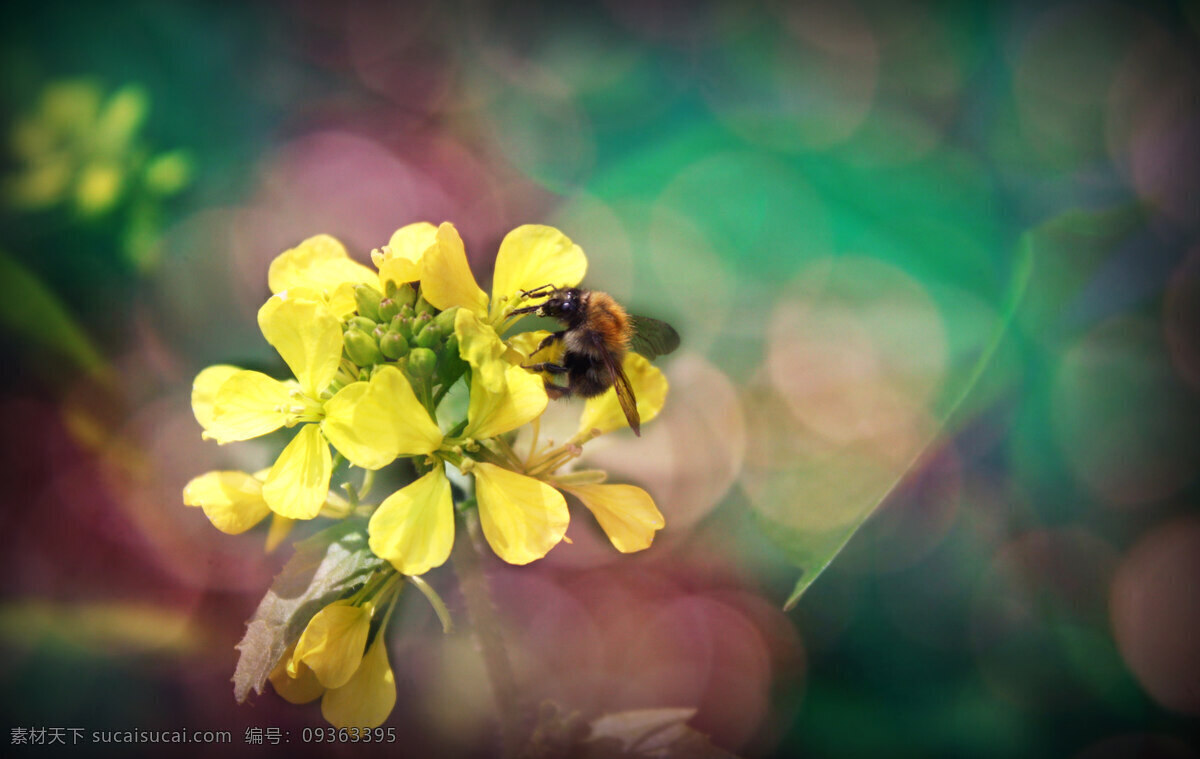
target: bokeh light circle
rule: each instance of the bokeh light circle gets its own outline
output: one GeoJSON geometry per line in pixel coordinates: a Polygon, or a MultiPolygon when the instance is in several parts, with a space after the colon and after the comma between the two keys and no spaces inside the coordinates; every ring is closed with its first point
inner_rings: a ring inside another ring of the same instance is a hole
{"type": "Polygon", "coordinates": [[[1192,516],[1162,524],[1140,539],[1124,558],[1112,583],[1110,605],[1113,632],[1125,662],[1146,691],[1165,708],[1193,715],[1200,714],[1200,649],[1195,634],[1200,626],[1200,520],[1192,516]]]}

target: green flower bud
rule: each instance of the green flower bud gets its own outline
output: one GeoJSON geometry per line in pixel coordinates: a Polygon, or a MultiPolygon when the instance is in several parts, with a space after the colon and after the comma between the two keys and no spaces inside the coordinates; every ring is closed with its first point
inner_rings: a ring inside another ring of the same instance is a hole
{"type": "Polygon", "coordinates": [[[421,294],[417,299],[414,310],[418,315],[425,314],[432,316],[438,313],[437,309],[431,304],[426,301],[421,294]]]}
{"type": "Polygon", "coordinates": [[[443,335],[453,334],[455,330],[455,325],[456,317],[460,307],[456,306],[439,313],[434,317],[434,323],[440,330],[443,335]]]}
{"type": "Polygon", "coordinates": [[[416,335],[415,342],[417,346],[424,348],[435,349],[441,345],[443,336],[440,328],[435,323],[430,322],[416,335]]]}
{"type": "Polygon", "coordinates": [[[384,296],[394,300],[397,293],[397,286],[395,282],[389,279],[385,283],[384,296]]]}
{"type": "Polygon", "coordinates": [[[400,307],[392,298],[385,298],[380,301],[379,312],[381,322],[390,322],[399,313],[400,307]]]}
{"type": "Polygon", "coordinates": [[[397,315],[389,325],[388,331],[403,336],[406,340],[411,341],[413,337],[413,330],[412,317],[406,317],[402,315],[397,315]]]}
{"type": "Polygon", "coordinates": [[[408,283],[396,287],[395,294],[389,293],[389,297],[397,303],[401,310],[406,306],[411,308],[415,303],[417,299],[417,294],[412,285],[408,283]]]}
{"type": "Polygon", "coordinates": [[[433,351],[426,348],[415,348],[411,350],[408,359],[408,370],[411,376],[415,379],[425,380],[432,376],[436,368],[437,360],[437,356],[433,351]]]}
{"type": "Polygon", "coordinates": [[[376,341],[369,334],[357,329],[348,329],[344,336],[344,342],[345,352],[354,363],[361,367],[371,366],[383,361],[383,356],[376,341]]]}
{"type": "Polygon", "coordinates": [[[356,316],[348,320],[347,329],[356,329],[369,334],[376,326],[376,321],[362,316],[356,316]]]}
{"type": "Polygon", "coordinates": [[[400,334],[392,332],[387,332],[379,342],[380,349],[384,356],[392,360],[396,360],[404,357],[409,351],[409,345],[406,339],[400,334]]]}
{"type": "Polygon", "coordinates": [[[380,320],[379,306],[382,298],[382,294],[374,288],[364,284],[359,284],[354,287],[354,292],[358,313],[362,316],[377,322],[380,320]]]}

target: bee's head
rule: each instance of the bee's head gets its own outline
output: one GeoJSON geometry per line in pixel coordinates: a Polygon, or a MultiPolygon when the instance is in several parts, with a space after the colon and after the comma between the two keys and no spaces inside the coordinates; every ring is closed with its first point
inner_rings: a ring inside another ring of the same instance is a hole
{"type": "Polygon", "coordinates": [[[582,294],[580,288],[560,288],[553,291],[539,307],[537,314],[565,321],[571,321],[577,317],[581,306],[582,294]]]}

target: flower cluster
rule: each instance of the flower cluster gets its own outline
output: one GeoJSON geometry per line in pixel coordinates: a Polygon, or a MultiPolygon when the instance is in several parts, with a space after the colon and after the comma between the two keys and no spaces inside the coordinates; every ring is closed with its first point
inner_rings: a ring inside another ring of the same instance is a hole
{"type": "MultiPolygon", "coordinates": [[[[314,615],[273,668],[270,681],[288,700],[305,701],[321,696],[323,713],[334,725],[370,727],[385,719],[395,698],[384,642],[387,615],[406,579],[431,593],[419,576],[447,562],[455,543],[456,522],[470,513],[497,557],[518,566],[542,558],[565,538],[569,517],[565,492],[589,509],[619,552],[646,549],[665,522],[648,493],[632,485],[604,483],[604,472],[569,471],[588,440],[627,425],[613,390],[586,402],[577,433],[564,443],[539,445],[537,428],[548,401],[544,378],[524,367],[547,333],[514,331],[525,292],[547,285],[570,288],[581,281],[588,265],[582,250],[557,229],[529,224],[507,234],[497,254],[490,297],[477,285],[455,226],[418,223],[398,229],[385,247],[372,252],[373,268],[354,262],[339,241],[324,235],[311,238],[273,260],[267,279],[272,295],[257,313],[262,333],[293,373],[286,380],[224,364],[205,369],[195,379],[191,405],[205,437],[222,444],[252,439],[286,428],[292,436],[271,467],[259,472],[213,471],[193,479],[184,489],[185,504],[201,507],[214,526],[227,533],[242,533],[271,515],[267,546],[273,549],[298,519],[365,519],[366,544],[381,567],[314,615]],[[377,505],[365,503],[374,471],[405,461],[416,476],[377,505]],[[349,477],[351,466],[365,470],[361,486],[342,482],[344,496],[331,487],[335,477],[349,477]],[[513,442],[520,431],[530,438],[526,456],[517,455],[513,442]],[[372,627],[372,619],[386,607],[382,623],[372,627]]],[[[665,401],[667,385],[663,374],[632,352],[624,363],[644,422],[654,418],[665,401]]]]}
{"type": "Polygon", "coordinates": [[[43,91],[32,109],[15,120],[8,138],[12,168],[3,178],[3,195],[15,210],[40,211],[59,206],[68,207],[79,219],[92,220],[123,210],[121,247],[131,262],[145,269],[158,262],[157,245],[165,201],[185,189],[193,180],[193,161],[186,150],[155,151],[141,133],[150,109],[150,99],[144,88],[130,83],[106,95],[97,83],[87,79],[69,79],[52,82],[43,91]]]}

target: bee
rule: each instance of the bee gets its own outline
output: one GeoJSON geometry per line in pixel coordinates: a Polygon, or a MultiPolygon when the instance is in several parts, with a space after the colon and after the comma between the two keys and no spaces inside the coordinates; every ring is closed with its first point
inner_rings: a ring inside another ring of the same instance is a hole
{"type": "Polygon", "coordinates": [[[630,349],[650,359],[670,353],[679,347],[680,337],[674,328],[660,320],[630,314],[607,293],[575,287],[561,288],[549,284],[520,293],[523,298],[546,298],[539,304],[513,310],[512,315],[533,314],[558,320],[565,327],[543,339],[531,357],[560,340],[564,347],[559,363],[543,362],[529,365],[524,368],[556,375],[566,375],[567,383],[564,387],[547,380],[545,389],[551,398],[574,396],[588,398],[596,396],[613,387],[621,407],[634,433],[640,436],[640,419],[632,386],[622,367],[623,358],[630,349]]]}

